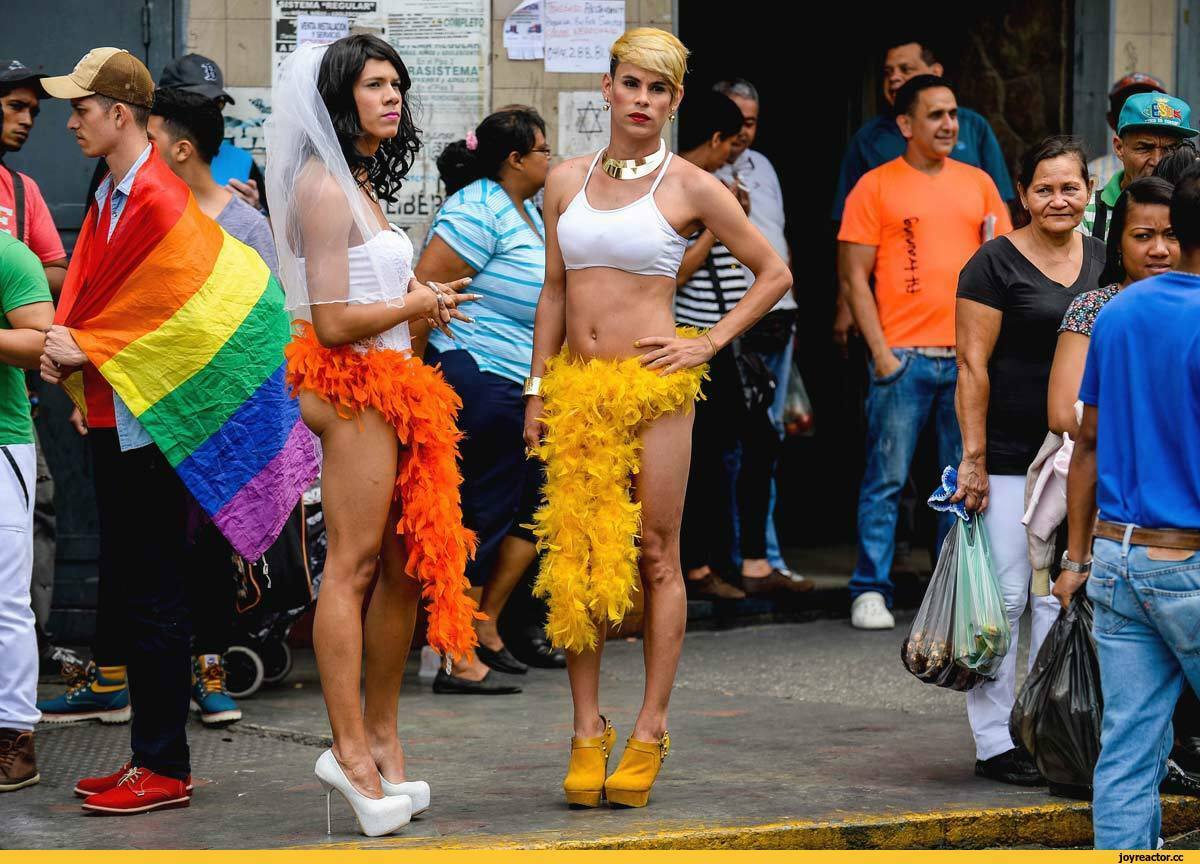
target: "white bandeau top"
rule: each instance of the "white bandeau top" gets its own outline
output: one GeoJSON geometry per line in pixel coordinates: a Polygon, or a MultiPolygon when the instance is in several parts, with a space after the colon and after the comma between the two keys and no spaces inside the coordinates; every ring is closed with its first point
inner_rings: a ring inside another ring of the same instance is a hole
{"type": "Polygon", "coordinates": [[[654,199],[654,194],[666,173],[673,155],[669,152],[649,192],[626,206],[609,210],[597,210],[588,203],[586,188],[602,152],[601,150],[592,161],[582,186],[558,220],[557,236],[565,268],[571,270],[599,267],[608,267],[639,275],[676,277],[688,242],[678,233],[662,214],[654,199]]]}
{"type": "MultiPolygon", "coordinates": [[[[390,230],[381,230],[366,242],[348,249],[348,265],[349,279],[347,303],[376,303],[381,293],[390,297],[403,297],[407,292],[407,287],[412,275],[413,246],[406,233],[394,225],[389,225],[390,230]],[[380,286],[380,279],[386,284],[380,286]]],[[[382,350],[408,351],[412,348],[407,321],[401,323],[375,336],[356,341],[352,347],[361,354],[371,349],[382,350]]],[[[302,279],[304,275],[303,259],[299,259],[302,279]]]]}

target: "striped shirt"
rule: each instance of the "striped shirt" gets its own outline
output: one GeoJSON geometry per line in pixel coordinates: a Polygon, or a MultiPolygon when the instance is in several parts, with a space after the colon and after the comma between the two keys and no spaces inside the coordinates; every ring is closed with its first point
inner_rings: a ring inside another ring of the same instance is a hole
{"type": "Polygon", "coordinates": [[[454,325],[457,342],[453,342],[434,330],[429,343],[440,351],[466,349],[481,369],[521,384],[530,372],[535,311],[544,281],[545,266],[544,223],[532,201],[523,202],[527,215],[538,231],[534,233],[499,182],[486,178],[473,182],[449,197],[440,209],[431,228],[431,235],[437,235],[476,272],[468,291],[483,296],[465,310],[475,323],[454,325]]]}
{"type": "Polygon", "coordinates": [[[1103,187],[1097,187],[1085,207],[1082,219],[1076,230],[1088,236],[1095,236],[1102,241],[1106,239],[1108,226],[1111,221],[1111,211],[1115,206],[1122,190],[1122,183],[1124,179],[1124,169],[1122,168],[1111,176],[1103,187]],[[1098,200],[1103,201],[1107,210],[1103,229],[1098,233],[1094,230],[1099,208],[1098,200]]]}
{"type": "MultiPolygon", "coordinates": [[[[744,268],[719,240],[714,243],[705,261],[685,284],[677,289],[675,300],[675,316],[678,323],[709,329],[723,317],[722,300],[726,312],[730,309],[747,293],[748,285],[744,268]],[[717,283],[714,287],[714,271],[717,283]]],[[[688,245],[696,241],[694,237],[688,245]]]]}

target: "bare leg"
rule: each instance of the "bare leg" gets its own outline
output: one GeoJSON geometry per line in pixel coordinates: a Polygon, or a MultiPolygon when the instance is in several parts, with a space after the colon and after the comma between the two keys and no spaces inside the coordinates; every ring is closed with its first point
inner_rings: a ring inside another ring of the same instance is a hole
{"type": "Polygon", "coordinates": [[[642,432],[643,452],[641,472],[636,476],[636,495],[642,506],[642,535],[640,555],[640,568],[645,607],[643,648],[646,670],[644,701],[633,731],[634,738],[645,741],[657,741],[667,729],[667,710],[680,656],[686,623],[686,597],[680,558],[680,529],[690,461],[691,434],[694,412],[677,412],[654,421],[642,432]]]}
{"type": "Polygon", "coordinates": [[[339,419],[334,408],[310,393],[301,393],[301,408],[306,423],[321,439],[324,454],[322,487],[325,521],[329,544],[323,581],[315,615],[313,638],[323,692],[333,734],[333,753],[353,785],[369,797],[383,797],[378,772],[366,735],[360,701],[363,636],[361,616],[365,593],[377,567],[381,540],[390,507],[396,472],[397,449],[395,431],[377,412],[367,411],[355,419],[339,419]]]}
{"type": "Polygon", "coordinates": [[[406,663],[412,642],[420,596],[420,583],[405,572],[406,552],[403,538],[394,531],[401,512],[399,502],[393,502],[385,527],[382,540],[380,578],[372,595],[364,627],[365,665],[365,699],[364,722],[369,747],[380,774],[390,782],[399,783],[406,779],[404,754],[398,735],[398,701],[406,663]]]}
{"type": "Polygon", "coordinates": [[[488,617],[488,621],[476,621],[476,630],[481,644],[493,650],[501,650],[504,646],[497,630],[498,620],[513,591],[536,558],[536,546],[522,537],[506,536],[499,546],[496,568],[483,588],[481,609],[488,617]]]}
{"type": "Polygon", "coordinates": [[[574,736],[582,738],[598,737],[603,731],[603,725],[600,720],[599,691],[601,659],[607,631],[607,622],[599,622],[597,644],[594,650],[579,652],[567,651],[567,668],[572,697],[574,716],[574,736]]]}
{"type": "MultiPolygon", "coordinates": [[[[504,646],[497,629],[498,620],[512,592],[536,557],[536,546],[523,538],[508,536],[502,541],[498,551],[496,567],[482,589],[480,605],[481,609],[489,618],[485,621],[476,621],[474,625],[481,645],[496,651],[501,650],[504,646]]],[[[462,659],[453,661],[452,674],[470,680],[483,680],[490,668],[475,655],[469,661],[462,659]]]]}

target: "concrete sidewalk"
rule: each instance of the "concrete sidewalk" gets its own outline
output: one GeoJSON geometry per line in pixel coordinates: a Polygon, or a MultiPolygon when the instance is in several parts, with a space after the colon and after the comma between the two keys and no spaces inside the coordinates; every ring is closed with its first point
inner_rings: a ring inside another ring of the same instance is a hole
{"type": "MultiPolygon", "coordinates": [[[[505,697],[436,696],[412,673],[401,698],[401,729],[412,776],[432,783],[433,808],[399,834],[371,841],[360,836],[348,806],[335,796],[333,836],[325,835],[324,803],[311,766],[330,736],[311,655],[302,653],[289,680],[244,702],[245,720],[223,731],[190,726],[196,791],[191,808],[123,819],[83,816],[70,790],[78,776],[114,770],[126,756],[128,727],[78,726],[40,729],[37,740],[43,783],[26,791],[0,796],[0,848],[393,848],[443,847],[708,848],[905,848],[1087,845],[1090,841],[1089,806],[976,778],[963,696],[921,684],[906,673],[898,659],[908,615],[893,632],[859,633],[841,619],[688,634],[671,713],[672,749],[647,809],[569,811],[560,792],[571,732],[566,673],[531,670],[522,695],[505,697]]],[[[604,705],[623,747],[641,698],[641,643],[616,640],[605,651],[604,705]]],[[[1200,799],[1167,799],[1167,834],[1200,828],[1200,799]]]]}

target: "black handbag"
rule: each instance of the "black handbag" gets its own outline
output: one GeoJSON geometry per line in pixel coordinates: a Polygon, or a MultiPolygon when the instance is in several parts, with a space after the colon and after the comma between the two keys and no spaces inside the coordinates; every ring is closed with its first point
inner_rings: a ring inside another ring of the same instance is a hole
{"type": "MultiPolygon", "coordinates": [[[[745,349],[742,343],[742,337],[737,337],[729,344],[735,363],[741,388],[744,406],[747,412],[751,414],[765,411],[773,404],[777,382],[760,354],[745,349]]],[[[728,308],[711,252],[705,261],[722,318],[726,315],[728,308]]]]}

